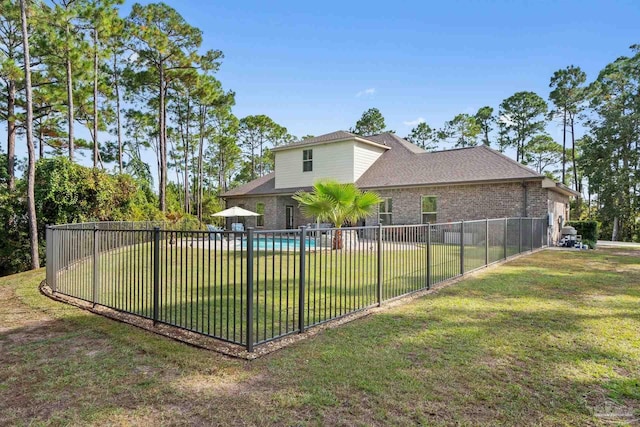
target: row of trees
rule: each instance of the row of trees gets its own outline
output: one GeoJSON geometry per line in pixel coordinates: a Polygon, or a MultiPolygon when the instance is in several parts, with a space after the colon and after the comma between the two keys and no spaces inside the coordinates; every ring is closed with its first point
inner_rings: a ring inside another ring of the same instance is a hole
{"type": "MultiPolygon", "coordinates": [[[[270,172],[273,166],[270,148],[294,140],[287,129],[263,114],[238,118],[232,112],[235,94],[225,88],[215,76],[224,55],[218,50],[202,51],[202,32],[185,21],[179,13],[164,3],[134,4],[128,17],[119,16],[123,0],[0,0],[0,81],[0,118],[7,127],[7,150],[3,167],[6,197],[24,198],[17,178],[16,143],[24,138],[29,154],[27,181],[29,199],[28,216],[33,219],[32,267],[38,266],[36,213],[32,196],[36,159],[64,155],[72,162],[90,154],[93,167],[132,175],[142,188],[157,184],[157,207],[164,214],[177,211],[206,220],[205,215],[217,206],[217,194],[238,182],[244,182],[270,172]],[[144,159],[149,150],[156,156],[155,168],[151,168],[144,159]],[[177,197],[167,199],[168,192],[177,197]]],[[[7,219],[10,224],[18,224],[17,213],[7,219]]]]}
{"type": "MultiPolygon", "coordinates": [[[[128,17],[120,16],[121,0],[0,0],[0,118],[7,126],[6,156],[1,153],[0,196],[7,206],[24,206],[27,213],[2,211],[6,230],[21,224],[24,217],[30,225],[32,267],[38,266],[37,231],[43,220],[37,218],[38,195],[35,189],[36,160],[64,155],[73,163],[88,155],[95,170],[109,170],[132,176],[140,191],[155,199],[157,213],[143,209],[149,215],[193,215],[203,222],[219,207],[217,195],[230,187],[269,173],[274,168],[271,148],[297,140],[285,128],[264,114],[239,118],[232,114],[236,96],[215,77],[224,55],[219,50],[202,50],[202,31],[188,24],[178,12],[163,3],[134,4],[128,17]],[[26,164],[16,156],[16,144],[23,140],[28,156],[26,164]],[[147,164],[145,152],[155,155],[155,168],[147,164]],[[24,182],[17,177],[16,170],[27,169],[24,182]]],[[[587,84],[586,76],[577,66],[559,70],[550,78],[550,105],[533,92],[519,92],[501,102],[497,109],[482,106],[475,115],[459,114],[438,129],[421,122],[406,138],[428,149],[451,146],[464,147],[482,143],[504,150],[512,148],[518,160],[533,166],[540,172],[557,173],[562,181],[582,192],[585,180],[589,205],[617,238],[636,238],[638,139],[638,50],[634,47],[634,56],[620,58],[605,68],[595,81],[587,84]],[[550,123],[560,123],[564,129],[562,146],[544,132],[550,123]],[[577,139],[578,129],[584,129],[584,135],[577,139]]],[[[378,109],[369,109],[351,130],[366,136],[387,129],[378,109]]]]}
{"type": "MultiPolygon", "coordinates": [[[[421,121],[405,138],[429,151],[441,148],[474,146],[481,143],[502,150],[512,149],[517,160],[568,185],[584,196],[574,204],[575,217],[594,217],[601,221],[604,234],[615,240],[640,240],[640,176],[638,172],[640,161],[640,46],[634,44],[631,56],[622,56],[606,66],[593,81],[588,83],[586,73],[576,66],[572,65],[554,72],[549,81],[549,104],[538,94],[528,91],[518,92],[500,102],[496,113],[492,106],[483,106],[473,115],[460,113],[437,130],[421,121]],[[560,126],[562,130],[562,143],[555,141],[547,132],[548,126],[560,126]]],[[[378,109],[372,108],[365,112],[351,131],[361,135],[372,135],[387,130],[383,116],[378,109]]]]}

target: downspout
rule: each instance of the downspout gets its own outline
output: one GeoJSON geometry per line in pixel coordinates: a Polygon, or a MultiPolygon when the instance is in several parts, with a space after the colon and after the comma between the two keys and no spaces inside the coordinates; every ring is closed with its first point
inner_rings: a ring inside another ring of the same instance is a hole
{"type": "Polygon", "coordinates": [[[523,193],[523,217],[527,217],[528,215],[528,188],[525,181],[523,179],[522,183],[523,193]]]}

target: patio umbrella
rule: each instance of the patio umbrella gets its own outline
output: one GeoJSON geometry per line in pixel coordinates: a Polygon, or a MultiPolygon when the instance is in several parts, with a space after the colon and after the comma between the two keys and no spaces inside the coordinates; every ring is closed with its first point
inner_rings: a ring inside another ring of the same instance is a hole
{"type": "Polygon", "coordinates": [[[236,223],[238,217],[260,216],[261,214],[247,210],[237,206],[232,207],[211,215],[217,217],[223,217],[227,218],[234,217],[236,218],[236,223]]]}
{"type": "Polygon", "coordinates": [[[233,217],[256,216],[260,216],[261,214],[250,211],[237,206],[232,207],[219,212],[212,214],[212,216],[219,217],[233,217]]]}

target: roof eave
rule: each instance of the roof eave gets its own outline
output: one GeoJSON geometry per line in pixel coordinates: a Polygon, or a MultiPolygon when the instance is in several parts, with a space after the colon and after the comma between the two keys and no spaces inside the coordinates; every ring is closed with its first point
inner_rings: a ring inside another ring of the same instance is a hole
{"type": "Polygon", "coordinates": [[[387,150],[391,148],[387,146],[367,139],[355,136],[356,137],[344,138],[339,138],[330,140],[313,142],[305,144],[306,143],[302,143],[294,145],[288,145],[277,147],[271,149],[272,152],[291,150],[303,147],[308,147],[327,144],[352,141],[356,141],[387,150]]]}
{"type": "Polygon", "coordinates": [[[381,189],[393,189],[408,188],[431,187],[453,186],[464,185],[480,185],[504,183],[513,183],[532,182],[541,181],[542,177],[521,177],[519,178],[489,179],[490,180],[475,180],[457,181],[441,182],[410,184],[384,185],[359,185],[359,188],[368,190],[381,189]]]}
{"type": "Polygon", "coordinates": [[[543,181],[543,187],[561,194],[571,197],[582,197],[581,193],[574,190],[561,183],[559,183],[549,178],[545,177],[543,181]]]}
{"type": "MultiPolygon", "coordinates": [[[[500,183],[516,183],[541,181],[542,177],[527,177],[523,178],[508,178],[502,179],[480,180],[466,181],[429,183],[397,185],[371,185],[369,186],[356,184],[359,188],[368,190],[381,189],[413,188],[426,187],[436,187],[458,185],[482,185],[500,183]]],[[[253,194],[252,193],[227,195],[226,193],[220,196],[221,198],[230,197],[252,197],[275,196],[281,196],[292,195],[300,190],[309,189],[312,187],[302,187],[300,188],[290,188],[284,189],[280,192],[276,192],[253,194]]]]}

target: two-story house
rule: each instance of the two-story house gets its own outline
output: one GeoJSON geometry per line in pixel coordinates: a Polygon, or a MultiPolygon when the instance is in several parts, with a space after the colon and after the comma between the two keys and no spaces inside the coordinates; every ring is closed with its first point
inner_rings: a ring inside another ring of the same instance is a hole
{"type": "Polygon", "coordinates": [[[412,224],[508,217],[539,217],[549,216],[552,220],[552,239],[557,240],[562,220],[568,218],[570,197],[579,196],[576,192],[485,146],[429,152],[391,133],[363,137],[342,130],[275,148],[275,171],[221,195],[229,206],[239,206],[261,213],[260,217],[247,219],[247,225],[269,229],[293,228],[314,222],[314,218],[305,218],[291,196],[300,190],[309,191],[316,180],[329,178],[346,183],[354,183],[360,188],[377,192],[384,200],[375,214],[363,221],[366,225],[379,224],[412,224]]]}

